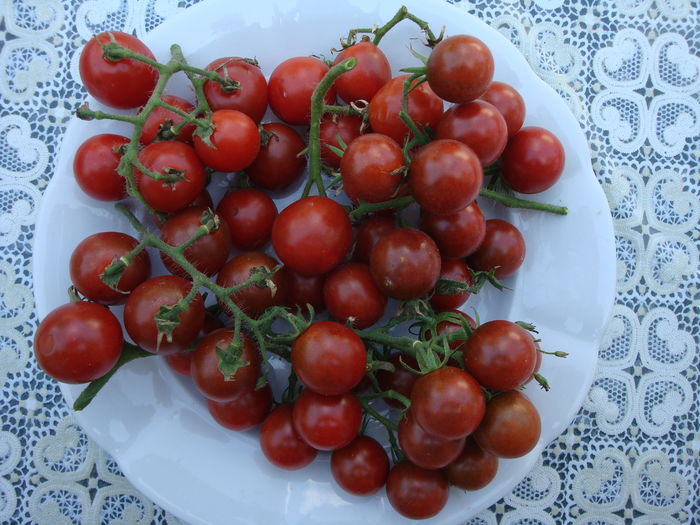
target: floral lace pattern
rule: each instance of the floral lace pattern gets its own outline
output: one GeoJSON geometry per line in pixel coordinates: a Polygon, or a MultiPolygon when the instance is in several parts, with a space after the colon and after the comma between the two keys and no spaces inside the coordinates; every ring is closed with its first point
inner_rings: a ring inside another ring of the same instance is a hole
{"type": "MultiPolygon", "coordinates": [[[[697,175],[700,127],[700,9],[692,0],[611,0],[607,2],[547,0],[454,1],[501,32],[528,58],[535,72],[563,96],[586,132],[591,148],[594,169],[608,197],[616,231],[617,265],[617,303],[600,351],[596,377],[583,406],[567,431],[550,444],[530,474],[505,498],[469,522],[473,525],[574,523],[578,525],[633,523],[641,525],[694,523],[700,516],[700,431],[697,393],[700,389],[698,345],[700,334],[697,307],[700,296],[700,183],[697,175]]],[[[113,461],[79,429],[56,386],[30,359],[30,343],[37,321],[32,299],[32,239],[38,201],[49,180],[65,126],[84,93],[77,79],[77,55],[84,41],[98,31],[114,28],[141,35],[198,0],[80,0],[5,0],[0,2],[0,263],[0,381],[4,402],[0,411],[0,522],[23,524],[181,524],[134,489],[113,461]]]]}

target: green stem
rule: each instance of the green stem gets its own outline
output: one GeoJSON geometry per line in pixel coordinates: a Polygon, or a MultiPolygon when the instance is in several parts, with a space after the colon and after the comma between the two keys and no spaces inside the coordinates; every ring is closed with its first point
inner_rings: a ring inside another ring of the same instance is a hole
{"type": "Polygon", "coordinates": [[[482,188],[479,193],[481,196],[495,200],[507,207],[514,208],[532,209],[560,215],[567,215],[568,211],[567,207],[526,200],[502,194],[486,188],[482,188]]]}
{"type": "Polygon", "coordinates": [[[356,208],[349,213],[351,220],[358,220],[370,213],[388,209],[398,209],[403,208],[415,202],[415,199],[411,196],[404,196],[392,200],[376,203],[371,203],[363,202],[356,208]]]}

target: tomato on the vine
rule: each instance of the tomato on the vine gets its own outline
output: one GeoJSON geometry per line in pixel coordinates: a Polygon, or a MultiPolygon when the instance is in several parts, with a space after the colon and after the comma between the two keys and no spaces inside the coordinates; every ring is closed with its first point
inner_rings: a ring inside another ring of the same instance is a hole
{"type": "Polygon", "coordinates": [[[255,123],[260,122],[266,112],[268,99],[267,94],[267,83],[261,70],[253,60],[237,57],[223,57],[214,60],[204,68],[208,70],[217,72],[222,78],[234,80],[239,83],[238,89],[227,91],[218,83],[212,80],[205,81],[203,87],[204,96],[213,112],[221,109],[231,109],[246,113],[255,123]]]}
{"type": "Polygon", "coordinates": [[[486,227],[486,220],[477,202],[474,201],[466,207],[448,215],[434,214],[422,209],[420,227],[434,240],[439,249],[442,256],[448,258],[464,258],[477,250],[484,238],[486,227]]]}
{"type": "Polygon", "coordinates": [[[284,269],[287,279],[287,306],[301,309],[301,311],[306,312],[309,305],[313,308],[315,313],[321,313],[325,308],[323,289],[326,275],[309,276],[305,276],[288,268],[284,269]]]}
{"type": "Polygon", "coordinates": [[[514,273],[523,263],[526,252],[526,247],[524,239],[520,231],[512,223],[499,219],[488,219],[485,224],[485,231],[483,239],[476,251],[471,254],[467,260],[470,267],[476,270],[485,271],[495,270],[494,275],[498,278],[506,277],[514,273]]]}
{"type": "Polygon", "coordinates": [[[269,462],[281,469],[290,470],[297,470],[303,468],[314,460],[318,451],[307,443],[294,428],[292,417],[292,404],[282,404],[276,408],[269,414],[260,427],[259,437],[261,450],[269,462]]]}
{"type": "Polygon", "coordinates": [[[272,390],[268,384],[259,389],[245,390],[229,401],[216,401],[212,399],[207,399],[207,407],[211,415],[220,425],[231,430],[241,431],[253,428],[262,422],[270,411],[273,399],[272,390]]]}
{"type": "Polygon", "coordinates": [[[381,202],[389,200],[396,194],[397,190],[403,179],[404,161],[401,147],[390,137],[376,133],[370,133],[360,136],[350,143],[340,160],[340,171],[345,192],[352,201],[381,202]]]}
{"type": "Polygon", "coordinates": [[[307,443],[318,450],[336,450],[349,444],[359,432],[362,421],[362,408],[354,394],[347,393],[340,395],[322,395],[308,389],[304,389],[293,404],[293,423],[296,430],[307,443]]]}
{"type": "Polygon", "coordinates": [[[349,115],[327,114],[322,117],[320,123],[320,130],[321,160],[326,164],[334,168],[339,168],[342,158],[328,147],[330,146],[341,149],[341,142],[348,145],[361,135],[363,121],[358,115],[349,115]]]}
{"type": "Polygon", "coordinates": [[[393,508],[403,516],[412,519],[427,519],[439,513],[446,504],[449,494],[449,483],[444,473],[440,470],[430,470],[418,467],[406,459],[393,467],[389,473],[386,483],[386,489],[387,497],[393,508]]]}
{"type": "Polygon", "coordinates": [[[372,215],[362,221],[356,231],[354,251],[353,254],[353,260],[364,263],[369,263],[371,252],[378,241],[386,234],[396,229],[396,217],[393,215],[372,215]]]}
{"type": "MultiPolygon", "coordinates": [[[[448,280],[457,282],[467,286],[471,286],[473,282],[471,272],[465,262],[461,259],[450,259],[442,258],[439,280],[448,280]]],[[[434,310],[439,311],[449,310],[458,308],[466,302],[470,295],[470,291],[462,291],[457,293],[449,294],[434,293],[430,299],[430,303],[434,310]]]]}
{"type": "Polygon", "coordinates": [[[266,193],[254,188],[241,188],[229,192],[222,198],[217,207],[217,213],[228,226],[228,230],[232,244],[237,250],[259,250],[268,243],[270,239],[273,225],[278,213],[275,203],[266,193]]]}
{"type": "Polygon", "coordinates": [[[510,139],[501,159],[501,176],[505,183],[514,190],[521,193],[532,194],[544,191],[555,184],[563,172],[565,160],[565,154],[562,144],[554,134],[546,129],[534,126],[523,128],[510,139]]]}
{"type": "Polygon", "coordinates": [[[365,435],[359,435],[354,440],[344,447],[333,451],[331,458],[331,472],[335,480],[346,492],[358,496],[366,496],[376,493],[385,483],[389,470],[389,459],[383,447],[374,439],[365,435]]]}
{"type": "Polygon", "coordinates": [[[377,322],[383,316],[387,303],[387,298],[379,289],[374,281],[368,265],[350,262],[340,266],[335,269],[326,277],[323,289],[325,306],[332,317],[342,322],[347,323],[358,329],[366,328],[377,322]]]}
{"type": "MultiPolygon", "coordinates": [[[[416,371],[419,367],[415,358],[406,354],[397,353],[391,356],[389,361],[394,367],[393,371],[381,369],[376,372],[376,378],[382,391],[392,390],[410,399],[412,388],[419,376],[415,373],[407,369],[404,364],[416,371]]],[[[383,400],[389,405],[396,408],[403,408],[406,406],[402,402],[397,399],[386,397],[383,400]]]]}
{"type": "Polygon", "coordinates": [[[494,81],[489,86],[487,90],[482,94],[480,98],[493,105],[501,113],[505,120],[508,132],[508,137],[511,137],[520,130],[524,121],[526,109],[524,101],[518,91],[510,85],[502,82],[494,81]]]}
{"type": "Polygon", "coordinates": [[[401,448],[408,459],[417,466],[427,469],[436,469],[443,468],[455,459],[463,449],[465,438],[450,439],[434,435],[427,432],[418,424],[409,409],[399,423],[398,430],[398,441],[401,448]]]}
{"type": "Polygon", "coordinates": [[[102,201],[117,201],[127,197],[126,180],[116,171],[121,158],[120,150],[130,141],[127,137],[113,134],[99,134],[89,138],[83,142],[76,152],[73,163],[73,169],[76,181],[81,189],[92,198],[102,201]]]}
{"type": "Polygon", "coordinates": [[[466,440],[464,448],[458,457],[445,467],[444,471],[450,483],[464,490],[468,490],[472,491],[481,489],[490,483],[496,475],[498,468],[498,459],[495,455],[480,448],[471,435],[466,440]]]}
{"type": "Polygon", "coordinates": [[[204,164],[218,172],[233,172],[241,170],[249,166],[255,159],[260,149],[260,136],[256,123],[246,114],[236,110],[224,109],[213,112],[211,117],[212,131],[208,138],[210,144],[197,134],[194,135],[194,147],[197,154],[204,164]]]}
{"type": "Polygon", "coordinates": [[[298,180],[303,172],[306,165],[306,157],[300,154],[306,147],[304,140],[298,132],[284,123],[273,122],[262,124],[262,141],[260,149],[255,159],[245,170],[252,183],[264,189],[272,191],[285,190],[298,180]]]}
{"type": "Polygon", "coordinates": [[[334,66],[349,58],[357,58],[357,63],[353,69],[341,75],[334,83],[338,95],[348,104],[361,100],[369,102],[380,88],[391,79],[391,67],[387,58],[383,52],[366,37],[361,41],[343,49],[334,60],[334,66]]]}
{"type": "MultiPolygon", "coordinates": [[[[184,124],[176,136],[172,136],[171,128],[175,127],[183,121],[185,117],[169,109],[162,106],[156,106],[148,116],[143,126],[139,140],[142,144],[147,145],[157,140],[166,140],[175,139],[190,144],[192,143],[192,135],[196,129],[196,125],[192,123],[184,124]]],[[[195,108],[193,104],[183,98],[166,94],[161,97],[162,102],[179,109],[191,115],[195,108]]]]}

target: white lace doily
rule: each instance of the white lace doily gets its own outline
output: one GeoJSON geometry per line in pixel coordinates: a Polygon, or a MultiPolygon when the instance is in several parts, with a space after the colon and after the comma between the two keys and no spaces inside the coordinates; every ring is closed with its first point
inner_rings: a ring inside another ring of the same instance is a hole
{"type": "MultiPolygon", "coordinates": [[[[528,59],[534,70],[566,99],[590,140],[594,169],[608,196],[616,231],[618,290],[614,316],[601,349],[597,377],[573,425],[547,448],[539,463],[512,493],[470,522],[476,524],[688,524],[700,521],[699,339],[699,282],[700,212],[698,158],[700,151],[700,8],[695,0],[479,0],[454,2],[504,33],[528,59]]],[[[137,492],[121,474],[115,463],[81,432],[64,403],[56,383],[47,379],[30,357],[30,342],[37,323],[31,292],[33,227],[38,203],[52,173],[52,163],[71,112],[85,96],[76,78],[76,55],[86,39],[100,30],[115,29],[142,34],[197,0],[0,0],[0,357],[0,523],[52,525],[84,524],[139,525],[181,523],[137,492]]]]}

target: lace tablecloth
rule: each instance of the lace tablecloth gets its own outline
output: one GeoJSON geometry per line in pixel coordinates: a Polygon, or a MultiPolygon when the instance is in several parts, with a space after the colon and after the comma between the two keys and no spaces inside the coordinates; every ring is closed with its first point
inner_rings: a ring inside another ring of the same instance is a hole
{"type": "MultiPolygon", "coordinates": [[[[595,381],[580,411],[567,431],[551,443],[529,476],[505,498],[473,520],[472,524],[675,524],[700,522],[700,431],[698,423],[700,309],[699,279],[700,211],[698,165],[700,125],[700,9],[696,0],[475,0],[456,3],[504,33],[528,59],[534,71],[565,97],[589,138],[595,171],[607,194],[615,225],[617,256],[617,303],[602,347],[595,381]]],[[[120,473],[114,461],[80,431],[56,385],[38,369],[30,352],[37,321],[32,298],[32,246],[37,207],[52,171],[65,126],[84,94],[77,78],[76,58],[83,43],[93,34],[109,28],[142,34],[193,1],[175,0],[0,0],[0,286],[0,389],[0,524],[175,524],[180,522],[141,495],[120,473]]]]}

